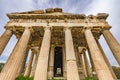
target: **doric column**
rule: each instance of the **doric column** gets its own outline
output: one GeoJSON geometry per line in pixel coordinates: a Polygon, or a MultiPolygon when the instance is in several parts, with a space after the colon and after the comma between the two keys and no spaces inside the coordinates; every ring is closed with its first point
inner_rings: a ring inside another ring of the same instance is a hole
{"type": "Polygon", "coordinates": [[[80,67],[80,78],[82,79],[88,76],[87,75],[85,64],[83,56],[83,52],[85,49],[85,47],[78,47],[79,55],[80,67]]]}
{"type": "Polygon", "coordinates": [[[84,74],[79,75],[82,76],[79,78],[84,79],[82,78],[87,77],[87,74],[84,61],[83,56],[83,54],[81,52],[79,55],[79,58],[81,66],[80,66],[82,70],[80,71],[84,74]]]}
{"type": "Polygon", "coordinates": [[[30,77],[34,77],[35,72],[38,59],[39,53],[39,49],[37,48],[35,48],[36,50],[35,49],[36,53],[34,59],[34,60],[31,71],[30,76],[30,77]]]}
{"type": "Polygon", "coordinates": [[[66,60],[65,47],[63,44],[63,75],[65,79],[67,76],[67,71],[66,60]]]}
{"type": "Polygon", "coordinates": [[[95,67],[93,61],[93,60],[90,54],[91,54],[91,53],[88,47],[87,48],[88,54],[91,66],[91,76],[96,76],[96,74],[93,74],[94,72],[97,73],[95,71],[95,67]]]}
{"type": "Polygon", "coordinates": [[[76,58],[76,62],[79,70],[80,67],[80,62],[79,57],[78,46],[76,45],[74,45],[75,54],[76,58]]]}
{"type": "Polygon", "coordinates": [[[21,62],[21,66],[23,67],[20,67],[16,75],[18,76],[23,74],[24,72],[26,61],[28,56],[29,48],[27,48],[27,49],[24,56],[23,57],[23,58],[21,62]]]}
{"type": "Polygon", "coordinates": [[[106,40],[106,41],[108,44],[112,52],[118,63],[120,66],[120,45],[114,37],[109,30],[105,30],[102,32],[104,37],[106,40]]]}
{"type": "Polygon", "coordinates": [[[33,59],[34,57],[34,52],[32,51],[31,55],[28,62],[24,75],[25,76],[29,76],[31,71],[33,59]]]}
{"type": "Polygon", "coordinates": [[[46,27],[45,29],[44,36],[42,42],[41,48],[40,51],[40,55],[39,56],[37,65],[35,73],[34,80],[47,80],[47,71],[48,65],[49,51],[50,47],[51,35],[50,27],[46,27]]]}
{"type": "Polygon", "coordinates": [[[92,33],[90,29],[86,29],[85,31],[85,35],[86,39],[90,52],[91,57],[93,60],[93,61],[97,75],[99,80],[114,80],[112,75],[105,61],[99,48],[95,40],[95,38],[94,38],[92,33]]]}
{"type": "Polygon", "coordinates": [[[0,55],[1,55],[6,46],[12,35],[12,31],[8,29],[2,34],[4,35],[0,36],[0,55]]]}
{"type": "MultiPolygon", "coordinates": [[[[9,67],[11,64],[12,60],[15,56],[16,53],[11,53],[6,62],[1,72],[2,73],[8,71],[9,67]]],[[[16,47],[18,43],[18,41],[15,46],[16,47]]],[[[13,52],[15,49],[14,47],[13,52]]]]}
{"type": "MultiPolygon", "coordinates": [[[[31,34],[29,29],[27,28],[26,28],[22,36],[15,47],[12,53],[13,54],[15,54],[14,58],[12,58],[11,62],[11,66],[10,64],[9,69],[6,69],[8,70],[0,74],[0,79],[3,80],[15,80],[16,76],[17,73],[20,68],[21,67],[22,67],[21,63],[24,58],[27,47],[27,45],[29,41],[30,36],[31,34]]],[[[7,66],[6,68],[8,68],[7,66]]]]}
{"type": "Polygon", "coordinates": [[[34,58],[34,60],[31,71],[30,76],[30,77],[34,77],[35,70],[36,66],[37,58],[37,56],[38,58],[37,53],[34,58]]]}
{"type": "Polygon", "coordinates": [[[90,65],[89,64],[87,56],[85,52],[83,52],[83,54],[85,65],[87,76],[91,77],[90,65]]]}
{"type": "Polygon", "coordinates": [[[66,59],[67,63],[66,61],[67,67],[67,80],[80,80],[79,77],[78,70],[76,62],[75,53],[73,43],[71,31],[69,28],[66,28],[65,33],[65,40],[66,54],[66,59]]]}
{"type": "Polygon", "coordinates": [[[83,55],[83,54],[82,52],[81,56],[83,64],[83,69],[85,77],[87,77],[87,72],[85,63],[83,55]]]}
{"type": "Polygon", "coordinates": [[[53,68],[54,70],[54,47],[55,46],[51,45],[51,49],[49,58],[49,62],[48,73],[48,79],[52,79],[52,78],[54,75],[53,68]]]}
{"type": "Polygon", "coordinates": [[[102,54],[106,62],[106,63],[110,70],[114,79],[118,79],[117,78],[113,70],[111,65],[110,64],[110,63],[105,54],[98,40],[96,40],[97,43],[99,48],[100,48],[102,54]]]}

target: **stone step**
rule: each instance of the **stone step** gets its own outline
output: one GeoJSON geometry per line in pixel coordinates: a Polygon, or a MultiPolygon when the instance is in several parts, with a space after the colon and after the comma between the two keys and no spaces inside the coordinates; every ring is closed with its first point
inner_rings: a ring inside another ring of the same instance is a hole
{"type": "Polygon", "coordinates": [[[66,78],[62,77],[52,77],[54,78],[49,80],[68,80],[66,78]]]}

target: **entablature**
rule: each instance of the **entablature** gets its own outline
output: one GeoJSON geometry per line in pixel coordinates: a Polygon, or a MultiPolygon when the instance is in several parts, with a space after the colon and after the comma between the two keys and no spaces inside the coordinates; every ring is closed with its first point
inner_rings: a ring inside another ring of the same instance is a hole
{"type": "Polygon", "coordinates": [[[7,28],[13,31],[13,32],[16,36],[19,39],[24,31],[25,27],[29,27],[31,32],[31,36],[29,44],[29,46],[34,47],[39,47],[41,44],[44,34],[44,27],[49,26],[50,26],[51,30],[51,44],[56,45],[61,45],[65,44],[65,33],[64,29],[67,27],[69,27],[71,30],[72,35],[74,44],[80,46],[86,46],[86,43],[84,34],[84,30],[89,29],[87,28],[91,29],[92,32],[95,37],[99,38],[102,33],[100,32],[103,31],[105,29],[109,29],[112,27],[107,23],[106,19],[108,16],[108,14],[104,13],[98,13],[95,17],[94,15],[90,15],[86,16],[85,14],[81,14],[63,13],[62,10],[63,9],[57,8],[54,9],[52,8],[44,10],[30,11],[31,12],[14,13],[8,14],[8,16],[10,20],[6,25],[5,28],[7,28]]]}

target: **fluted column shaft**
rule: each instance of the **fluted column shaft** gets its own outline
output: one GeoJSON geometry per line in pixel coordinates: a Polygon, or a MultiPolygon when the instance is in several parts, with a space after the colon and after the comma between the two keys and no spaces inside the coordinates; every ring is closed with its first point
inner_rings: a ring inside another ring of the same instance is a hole
{"type": "Polygon", "coordinates": [[[24,58],[27,47],[27,45],[29,41],[30,36],[31,34],[28,28],[26,28],[22,36],[15,47],[15,48],[12,53],[12,54],[16,54],[15,55],[11,62],[11,65],[10,65],[8,70],[1,74],[0,75],[0,79],[3,80],[15,80],[16,76],[17,73],[20,68],[21,67],[22,67],[21,63],[24,58]]]}
{"type": "Polygon", "coordinates": [[[92,75],[90,76],[95,76],[97,75],[92,73],[95,72],[95,68],[91,55],[90,56],[91,53],[88,47],[87,46],[88,54],[91,66],[91,71],[92,75]]]}
{"type": "MultiPolygon", "coordinates": [[[[9,67],[11,64],[12,60],[15,56],[16,53],[11,53],[8,59],[7,60],[7,61],[4,66],[1,72],[2,73],[8,71],[9,67]]],[[[16,47],[18,43],[18,41],[15,46],[16,47]]],[[[14,47],[13,52],[15,49],[14,47]]]]}
{"type": "Polygon", "coordinates": [[[95,40],[95,38],[94,38],[92,33],[91,30],[87,29],[86,31],[85,29],[85,35],[86,39],[90,52],[91,57],[92,57],[96,72],[99,80],[114,80],[110,71],[105,61],[99,48],[95,40]]]}
{"type": "Polygon", "coordinates": [[[27,47],[27,49],[24,56],[23,57],[22,61],[21,62],[21,66],[23,67],[20,67],[16,75],[18,76],[21,75],[24,71],[26,62],[28,55],[29,49],[27,47]]]}
{"type": "Polygon", "coordinates": [[[112,52],[118,63],[120,66],[120,45],[114,37],[109,30],[105,30],[102,32],[104,37],[106,40],[106,41],[108,44],[112,52]]]}
{"type": "Polygon", "coordinates": [[[98,40],[96,40],[97,43],[99,48],[100,48],[102,54],[104,58],[106,63],[110,70],[112,74],[114,79],[118,79],[117,78],[113,70],[111,65],[110,64],[110,63],[105,54],[98,40]]]}
{"type": "Polygon", "coordinates": [[[81,56],[83,64],[83,68],[85,77],[87,77],[87,73],[85,61],[84,57],[84,53],[82,53],[81,56]]]}
{"type": "Polygon", "coordinates": [[[90,78],[91,74],[90,67],[86,53],[84,51],[83,55],[85,64],[86,71],[87,73],[87,77],[88,75],[90,78]]]}
{"type": "Polygon", "coordinates": [[[67,28],[65,31],[65,40],[66,54],[66,59],[67,63],[66,61],[67,67],[67,80],[80,80],[79,77],[78,69],[77,66],[76,61],[74,48],[73,43],[72,37],[71,30],[67,28]]]}
{"type": "Polygon", "coordinates": [[[39,53],[39,47],[35,47],[34,49],[36,53],[34,59],[34,60],[31,71],[30,76],[30,77],[34,77],[35,73],[36,67],[38,61],[39,53]]]}
{"type": "Polygon", "coordinates": [[[50,44],[51,36],[51,32],[49,28],[46,28],[45,30],[43,39],[40,51],[40,55],[39,56],[37,65],[35,73],[34,80],[47,80],[47,76],[48,62],[49,54],[50,44]]]}
{"type": "Polygon", "coordinates": [[[29,62],[28,63],[25,71],[24,76],[29,76],[31,71],[33,59],[34,57],[34,52],[32,52],[30,58],[29,57],[29,62]]]}
{"type": "Polygon", "coordinates": [[[63,75],[65,79],[67,76],[67,72],[66,61],[66,57],[65,50],[65,46],[63,46],[63,75]]]}
{"type": "Polygon", "coordinates": [[[82,69],[82,71],[84,75],[83,77],[87,77],[87,74],[84,61],[83,56],[83,54],[81,52],[79,55],[81,66],[80,66],[82,69]]]}
{"type": "Polygon", "coordinates": [[[8,29],[7,29],[0,38],[0,55],[1,55],[6,46],[12,35],[12,31],[8,29]]]}
{"type": "Polygon", "coordinates": [[[30,75],[30,77],[34,77],[36,67],[38,59],[38,54],[37,52],[35,56],[34,59],[35,57],[33,64],[30,75]]]}
{"type": "Polygon", "coordinates": [[[52,79],[52,78],[54,75],[53,68],[54,70],[54,46],[52,44],[51,49],[49,58],[49,62],[48,73],[48,79],[52,79]]]}

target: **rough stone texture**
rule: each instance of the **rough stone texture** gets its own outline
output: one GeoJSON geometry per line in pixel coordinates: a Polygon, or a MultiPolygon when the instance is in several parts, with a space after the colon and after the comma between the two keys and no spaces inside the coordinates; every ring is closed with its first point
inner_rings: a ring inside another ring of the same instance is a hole
{"type": "Polygon", "coordinates": [[[98,79],[103,80],[114,80],[112,75],[105,61],[103,56],[102,55],[101,51],[100,51],[99,47],[98,47],[94,37],[93,36],[92,32],[90,32],[92,31],[88,29],[86,30],[85,31],[85,35],[88,45],[88,46],[90,50],[91,55],[90,53],[92,59],[93,59],[94,66],[98,77],[98,79]]]}
{"type": "Polygon", "coordinates": [[[21,67],[19,67],[19,69],[16,75],[17,76],[23,75],[25,67],[26,62],[27,60],[29,49],[27,48],[25,55],[21,61],[21,67]]]}
{"type": "Polygon", "coordinates": [[[12,31],[8,29],[3,33],[4,34],[0,36],[0,55],[1,55],[6,46],[12,35],[12,31]]]}
{"type": "Polygon", "coordinates": [[[34,80],[47,80],[47,75],[48,61],[49,56],[50,44],[51,36],[51,32],[49,28],[46,28],[45,31],[42,43],[40,51],[40,55],[39,56],[37,65],[35,73],[34,80]],[[44,65],[43,66],[43,64],[44,64],[44,65]]]}
{"type": "Polygon", "coordinates": [[[83,54],[85,65],[87,76],[87,77],[91,77],[91,73],[90,66],[88,61],[87,54],[84,52],[83,54]]]}
{"type": "Polygon", "coordinates": [[[114,37],[109,30],[104,30],[103,33],[103,35],[106,40],[106,41],[108,44],[110,48],[113,53],[114,56],[118,62],[119,66],[120,64],[120,45],[114,37]]]}
{"type": "MultiPolygon", "coordinates": [[[[111,28],[111,26],[107,23],[106,19],[109,15],[105,13],[99,13],[96,15],[90,15],[86,16],[85,14],[83,14],[63,13],[61,8],[48,8],[50,9],[43,10],[27,11],[29,12],[12,13],[8,14],[8,16],[10,20],[5,26],[6,30],[4,34],[0,37],[0,54],[1,54],[13,33],[19,41],[17,43],[12,53],[8,59],[1,73],[0,72],[0,76],[7,78],[2,80],[11,80],[17,76],[21,74],[23,68],[26,61],[27,54],[22,54],[26,52],[26,45],[28,49],[32,49],[36,47],[41,51],[35,50],[37,54],[37,58],[36,59],[32,64],[33,64],[32,69],[30,76],[34,76],[34,80],[45,80],[49,79],[46,77],[54,77],[53,74],[54,73],[53,66],[54,68],[53,61],[54,56],[53,54],[52,56],[52,60],[50,59],[49,61],[52,52],[54,54],[54,51],[50,50],[50,47],[55,46],[53,47],[59,46],[63,48],[63,78],[70,80],[77,80],[82,79],[84,78],[84,74],[82,60],[84,60],[87,64],[86,58],[84,55],[84,59],[77,59],[81,57],[78,55],[83,53],[82,49],[75,57],[75,53],[77,53],[78,46],[79,47],[80,47],[88,49],[90,56],[89,56],[91,63],[92,67],[97,74],[99,80],[112,80],[111,76],[114,73],[111,73],[109,67],[110,69],[109,64],[108,65],[104,56],[98,47],[94,39],[94,38],[98,39],[102,35],[102,31],[112,51],[118,62],[119,63],[120,63],[119,52],[120,49],[119,44],[111,35],[107,30],[111,28]],[[22,37],[25,29],[27,27],[29,27],[30,33],[29,32],[25,38],[22,37]],[[85,31],[85,29],[91,29],[91,31],[93,35],[91,36],[88,31],[85,31]],[[44,27],[49,27],[52,29],[48,30],[44,30],[44,27]],[[30,37],[30,41],[25,41],[28,40],[28,37],[30,37]],[[84,35],[84,31],[85,32],[87,36],[84,35]],[[65,30],[65,28],[69,28],[68,27],[70,28],[65,30]],[[9,75],[7,75],[11,73],[13,74],[9,75]],[[108,79],[108,77],[111,78],[111,79],[108,79]],[[23,39],[21,42],[21,38],[23,39]],[[49,52],[51,52],[50,54],[49,56],[49,52]],[[79,68],[79,64],[81,64],[80,66],[79,68]],[[15,66],[14,70],[13,66],[15,66]],[[80,75],[82,72],[82,76],[80,75]],[[87,37],[87,42],[86,40],[87,37]],[[23,48],[24,45],[24,50],[23,48]]],[[[85,64],[87,75],[88,77],[89,73],[88,66],[85,64]]],[[[60,76],[59,79],[61,78],[60,76]]]]}
{"type": "Polygon", "coordinates": [[[29,62],[28,63],[25,71],[24,76],[30,76],[32,65],[33,60],[34,56],[34,52],[32,52],[30,58],[29,57],[29,62]]]}
{"type": "Polygon", "coordinates": [[[104,13],[100,13],[98,14],[97,15],[97,19],[106,19],[108,16],[109,15],[104,13]]]}
{"type": "Polygon", "coordinates": [[[52,79],[53,76],[54,78],[54,72],[53,74],[54,66],[54,46],[52,44],[50,51],[49,59],[48,72],[48,79],[52,79]]]}
{"type": "Polygon", "coordinates": [[[39,53],[36,53],[35,57],[33,58],[35,58],[33,63],[30,75],[30,77],[34,77],[35,72],[38,59],[39,54],[38,56],[39,53]]]}
{"type": "Polygon", "coordinates": [[[9,69],[8,70],[0,74],[0,79],[3,80],[14,80],[16,77],[16,75],[18,71],[20,68],[21,66],[22,68],[21,62],[23,59],[25,55],[25,53],[27,49],[27,45],[29,41],[30,35],[31,34],[29,30],[30,29],[25,29],[25,30],[22,36],[15,47],[15,48],[12,53],[13,54],[15,54],[13,59],[11,61],[11,65],[9,67],[5,67],[9,69]]]}
{"type": "Polygon", "coordinates": [[[70,29],[66,28],[65,31],[65,41],[66,53],[66,57],[67,63],[66,61],[67,67],[67,80],[81,80],[79,78],[78,69],[76,61],[74,48],[73,43],[72,37],[70,29]],[[73,73],[74,73],[74,74],[73,75],[73,73]]]}
{"type": "Polygon", "coordinates": [[[97,42],[99,49],[100,49],[105,61],[111,72],[114,79],[118,79],[117,78],[113,70],[111,65],[110,64],[110,63],[105,54],[98,40],[95,41],[97,42]]]}

